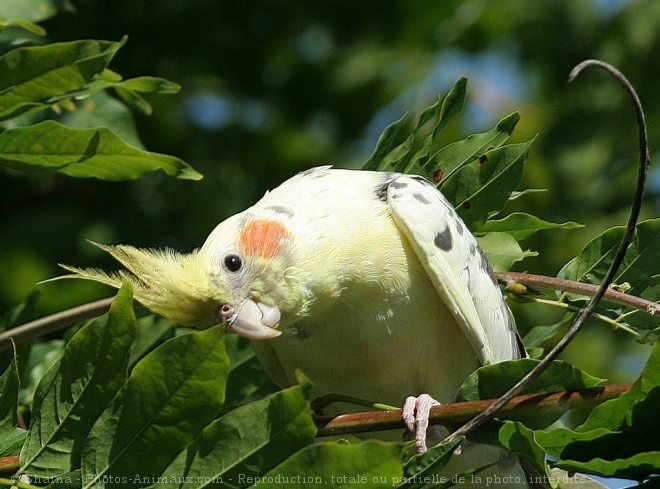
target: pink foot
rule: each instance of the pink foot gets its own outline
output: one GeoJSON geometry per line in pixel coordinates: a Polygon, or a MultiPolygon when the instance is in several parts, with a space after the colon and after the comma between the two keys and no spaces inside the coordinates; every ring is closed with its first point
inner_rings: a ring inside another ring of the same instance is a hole
{"type": "Polygon", "coordinates": [[[408,429],[414,436],[417,452],[422,453],[427,450],[426,440],[427,438],[427,431],[429,424],[429,415],[431,407],[441,404],[427,394],[422,394],[417,397],[410,396],[406,399],[402,409],[402,417],[408,429]]]}

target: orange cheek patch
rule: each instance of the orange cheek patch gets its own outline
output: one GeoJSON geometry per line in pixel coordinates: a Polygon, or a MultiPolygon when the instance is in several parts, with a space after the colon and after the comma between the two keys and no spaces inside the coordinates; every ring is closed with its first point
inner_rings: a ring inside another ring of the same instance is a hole
{"type": "Polygon", "coordinates": [[[285,226],[279,222],[273,220],[263,219],[253,219],[244,226],[240,234],[239,243],[240,250],[246,255],[257,255],[263,258],[269,258],[279,253],[287,240],[291,239],[291,234],[285,226]]]}

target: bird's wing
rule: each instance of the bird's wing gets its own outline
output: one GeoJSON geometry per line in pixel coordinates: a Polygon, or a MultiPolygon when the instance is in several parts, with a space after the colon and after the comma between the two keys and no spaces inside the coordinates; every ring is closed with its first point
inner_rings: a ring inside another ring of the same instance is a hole
{"type": "Polygon", "coordinates": [[[474,349],[482,365],[522,357],[524,353],[512,317],[500,291],[493,271],[477,242],[450,204],[433,185],[422,177],[409,175],[395,175],[387,186],[387,201],[394,221],[406,236],[440,296],[452,312],[474,349]]]}

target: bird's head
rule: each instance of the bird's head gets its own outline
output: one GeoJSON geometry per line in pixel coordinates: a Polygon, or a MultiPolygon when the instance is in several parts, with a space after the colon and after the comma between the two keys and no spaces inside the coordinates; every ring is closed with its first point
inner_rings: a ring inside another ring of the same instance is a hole
{"type": "Polygon", "coordinates": [[[135,299],[154,312],[183,325],[204,328],[223,322],[227,330],[251,339],[266,339],[278,336],[280,332],[277,327],[283,314],[300,310],[302,294],[293,292],[299,284],[298,275],[290,263],[290,250],[293,238],[292,234],[283,223],[277,220],[238,214],[219,224],[200,249],[184,254],[169,249],[163,250],[143,249],[122,245],[115,246],[97,245],[118,260],[126,269],[111,274],[97,269],[85,269],[63,266],[73,274],[66,277],[89,279],[117,287],[127,280],[133,285],[135,299]]]}

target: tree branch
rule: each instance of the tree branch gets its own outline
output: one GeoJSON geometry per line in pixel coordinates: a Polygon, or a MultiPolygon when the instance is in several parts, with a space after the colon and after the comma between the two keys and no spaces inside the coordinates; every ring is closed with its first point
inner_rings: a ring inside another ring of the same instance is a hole
{"type": "Polygon", "coordinates": [[[16,343],[24,342],[30,339],[69,327],[79,322],[99,316],[106,313],[109,309],[114,297],[110,297],[78,306],[64,311],[35,320],[4,332],[0,333],[0,351],[10,348],[12,340],[16,343]]]}
{"type": "Polygon", "coordinates": [[[11,474],[16,472],[20,467],[20,456],[8,456],[0,458],[0,474],[11,474]]]}
{"type": "MultiPolygon", "coordinates": [[[[504,282],[516,282],[531,287],[559,290],[583,295],[593,297],[598,289],[597,285],[552,277],[525,273],[508,272],[496,272],[497,278],[504,282]]],[[[609,288],[604,292],[603,300],[639,310],[653,316],[660,314],[660,304],[635,296],[627,294],[609,288]]]]}
{"type": "Polygon", "coordinates": [[[529,372],[515,385],[485,410],[448,436],[444,441],[449,442],[466,435],[493,418],[497,413],[545,370],[559,355],[570,342],[574,339],[607,291],[617,272],[632,241],[642,204],[645,185],[650,159],[644,114],[638,97],[633,88],[624,76],[612,66],[599,60],[587,60],[577,65],[571,72],[569,76],[569,81],[573,80],[585,67],[594,66],[604,69],[610,74],[622,85],[629,95],[635,111],[637,121],[639,137],[639,154],[637,184],[629,216],[624,234],[614,256],[611,264],[600,285],[586,307],[578,313],[575,321],[567,333],[538,365],[529,372]]]}
{"type": "MultiPolygon", "coordinates": [[[[107,312],[114,297],[111,297],[92,302],[53,314],[0,333],[0,351],[11,347],[11,339],[17,344],[56,331],[69,327],[85,320],[99,316],[107,312]]],[[[591,297],[595,296],[598,286],[591,284],[552,277],[518,272],[496,272],[497,278],[506,283],[512,281],[532,287],[560,290],[580,294],[591,297]]],[[[654,315],[660,314],[660,304],[631,295],[619,292],[608,288],[604,295],[604,300],[639,310],[647,314],[654,315]]]]}
{"type": "MultiPolygon", "coordinates": [[[[554,413],[559,415],[570,409],[581,408],[591,408],[596,405],[619,396],[630,389],[633,383],[627,383],[570,391],[566,391],[549,394],[536,394],[516,396],[497,414],[499,419],[517,419],[523,416],[554,413]]],[[[314,416],[318,431],[317,436],[326,436],[394,429],[405,429],[405,425],[401,417],[401,410],[391,410],[387,411],[374,411],[345,414],[334,417],[314,416]]],[[[490,399],[441,405],[431,408],[430,423],[446,426],[455,426],[468,421],[492,406],[498,399],[490,399]]]]}

